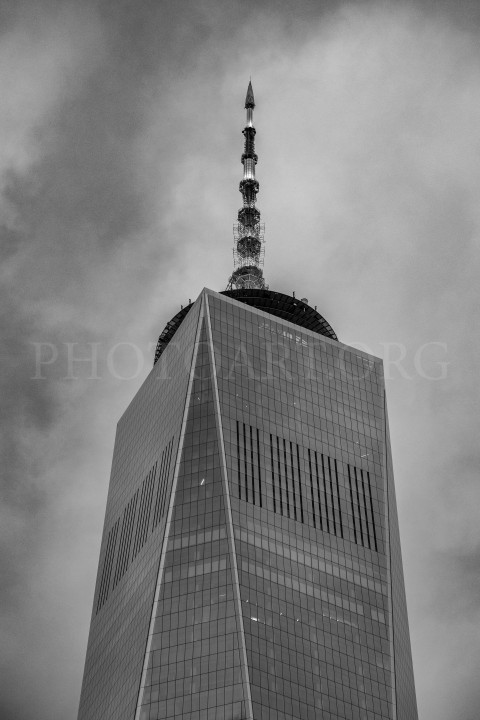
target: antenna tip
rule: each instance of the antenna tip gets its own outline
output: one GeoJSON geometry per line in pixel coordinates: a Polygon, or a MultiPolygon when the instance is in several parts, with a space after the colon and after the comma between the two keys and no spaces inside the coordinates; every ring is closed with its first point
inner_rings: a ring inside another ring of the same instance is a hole
{"type": "Polygon", "coordinates": [[[253,90],[252,86],[251,79],[250,80],[247,91],[245,103],[245,108],[254,108],[255,104],[253,90]]]}

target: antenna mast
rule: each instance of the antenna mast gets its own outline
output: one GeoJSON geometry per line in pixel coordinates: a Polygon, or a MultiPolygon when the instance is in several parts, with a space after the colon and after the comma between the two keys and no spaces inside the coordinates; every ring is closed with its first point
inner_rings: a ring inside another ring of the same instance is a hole
{"type": "Polygon", "coordinates": [[[245,103],[247,121],[243,133],[245,138],[244,149],[241,159],[244,169],[243,179],[240,183],[239,188],[243,198],[243,206],[238,213],[238,222],[234,224],[234,246],[233,250],[234,262],[234,270],[228,282],[227,290],[241,289],[245,288],[268,289],[263,278],[264,238],[264,226],[260,221],[260,212],[255,206],[259,185],[255,177],[255,168],[258,158],[255,152],[255,137],[256,131],[253,125],[253,111],[255,104],[252,85],[250,80],[248,87],[245,103]]]}

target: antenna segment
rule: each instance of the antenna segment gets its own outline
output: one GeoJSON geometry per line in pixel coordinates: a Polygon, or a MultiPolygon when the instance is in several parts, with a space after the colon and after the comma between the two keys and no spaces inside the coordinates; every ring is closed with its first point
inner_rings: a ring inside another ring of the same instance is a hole
{"type": "Polygon", "coordinates": [[[260,223],[260,211],[255,207],[259,184],[255,177],[255,168],[258,158],[255,152],[255,137],[256,131],[253,125],[253,111],[255,104],[252,85],[250,80],[248,87],[245,103],[246,113],[246,126],[242,132],[245,138],[244,149],[241,159],[244,170],[243,178],[239,186],[243,199],[243,206],[238,213],[238,221],[233,225],[234,243],[233,251],[234,263],[234,270],[228,282],[227,290],[248,288],[267,289],[263,275],[264,243],[264,224],[260,223]]]}

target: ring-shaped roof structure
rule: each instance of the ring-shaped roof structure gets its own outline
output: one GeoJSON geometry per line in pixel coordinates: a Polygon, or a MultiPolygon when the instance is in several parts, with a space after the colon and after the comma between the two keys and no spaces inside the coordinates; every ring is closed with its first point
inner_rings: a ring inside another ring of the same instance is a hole
{"type": "MultiPolygon", "coordinates": [[[[324,317],[308,304],[294,297],[266,289],[243,289],[221,291],[221,294],[256,308],[274,316],[334,340],[338,340],[336,333],[324,317]]],[[[165,349],[193,305],[191,302],[181,310],[168,322],[160,336],[157,344],[154,365],[165,349]]]]}

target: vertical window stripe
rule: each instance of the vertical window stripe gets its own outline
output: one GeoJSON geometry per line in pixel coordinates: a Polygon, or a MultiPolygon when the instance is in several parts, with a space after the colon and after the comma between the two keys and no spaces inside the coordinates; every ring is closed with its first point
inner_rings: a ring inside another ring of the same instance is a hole
{"type": "Polygon", "coordinates": [[[368,485],[369,495],[369,499],[371,512],[372,524],[373,533],[375,549],[377,552],[378,550],[376,531],[375,518],[373,505],[372,494],[371,486],[370,475],[368,471],[366,471],[368,485]]]}
{"type": "Polygon", "coordinates": [[[139,509],[137,522],[132,551],[132,555],[134,559],[139,550],[145,512],[147,499],[147,484],[145,480],[144,480],[141,487],[141,491],[139,509]]]}
{"type": "Polygon", "coordinates": [[[135,519],[139,490],[137,490],[125,509],[122,527],[121,546],[117,560],[117,564],[115,573],[114,586],[115,587],[126,571],[130,556],[130,550],[135,519]]]}
{"type": "Polygon", "coordinates": [[[294,519],[297,520],[297,499],[296,484],[294,467],[293,450],[293,446],[290,440],[290,461],[291,467],[292,489],[293,499],[294,515],[294,519]]]}
{"type": "Polygon", "coordinates": [[[164,475],[164,491],[163,495],[162,502],[161,516],[163,517],[165,513],[166,507],[166,503],[167,491],[169,484],[171,464],[173,454],[174,438],[172,438],[169,445],[167,462],[166,465],[166,469],[164,475]]]}
{"type": "Polygon", "coordinates": [[[356,467],[353,468],[354,472],[355,485],[357,500],[356,498],[357,509],[359,520],[361,541],[362,545],[366,546],[364,538],[363,524],[360,503],[360,499],[358,485],[357,471],[356,467]]]}
{"type": "MultiPolygon", "coordinates": [[[[333,520],[333,524],[334,534],[337,535],[337,525],[335,509],[334,496],[334,492],[333,487],[331,465],[330,458],[331,457],[327,456],[327,462],[326,464],[328,468],[328,481],[329,491],[331,502],[331,508],[333,520]]],[[[322,453],[322,466],[323,464],[324,457],[322,453]]],[[[327,485],[327,479],[326,482],[327,485]]]]}
{"type": "MultiPolygon", "coordinates": [[[[316,527],[315,504],[314,497],[313,479],[312,472],[311,453],[310,449],[307,449],[308,461],[309,467],[310,483],[311,495],[312,511],[313,525],[315,529],[316,527]]],[[[320,517],[320,524],[321,522],[321,515],[320,517]]]]}
{"type": "Polygon", "coordinates": [[[363,505],[365,516],[366,529],[369,549],[371,549],[371,537],[369,523],[368,513],[367,508],[367,504],[365,492],[365,485],[363,473],[363,470],[360,469],[360,473],[362,493],[363,505]]]}
{"type": "Polygon", "coordinates": [[[283,460],[285,476],[286,499],[287,515],[290,519],[291,516],[290,509],[290,494],[288,484],[288,472],[287,463],[286,442],[283,438],[283,460]]]}
{"type": "Polygon", "coordinates": [[[161,502],[164,489],[163,484],[163,478],[164,466],[166,459],[166,447],[162,453],[161,457],[160,466],[157,494],[154,513],[153,527],[156,527],[160,519],[161,509],[161,502]]]}
{"type": "MultiPolygon", "coordinates": [[[[264,505],[264,493],[262,487],[266,487],[267,509],[286,517],[372,549],[377,550],[378,545],[374,514],[371,480],[368,472],[346,463],[346,475],[344,479],[341,461],[315,450],[304,448],[297,443],[270,433],[269,438],[269,450],[260,443],[260,429],[237,420],[233,433],[232,450],[238,452],[236,458],[238,497],[260,507],[264,505]],[[262,467],[268,467],[268,461],[263,462],[266,451],[269,455],[271,478],[271,496],[270,485],[262,486],[262,467]],[[302,473],[301,453],[305,468],[305,487],[302,473]],[[305,508],[305,500],[309,494],[311,502],[305,508]]],[[[141,496],[139,514],[144,513],[141,496]]]]}
{"type": "Polygon", "coordinates": [[[261,470],[260,451],[260,447],[259,430],[257,427],[256,431],[257,445],[257,462],[258,480],[259,502],[261,508],[263,506],[262,499],[262,477],[261,470]]]}
{"type": "Polygon", "coordinates": [[[109,532],[101,580],[97,603],[96,613],[98,613],[101,608],[105,603],[108,598],[109,593],[110,581],[116,546],[116,542],[120,520],[119,517],[109,532]]]}
{"type": "Polygon", "coordinates": [[[250,451],[251,473],[252,477],[251,481],[252,493],[252,501],[254,505],[256,504],[255,487],[254,459],[253,436],[253,430],[252,426],[249,426],[250,434],[249,432],[250,446],[250,451]]]}
{"type": "Polygon", "coordinates": [[[276,514],[277,511],[276,497],[275,480],[275,468],[274,461],[273,442],[273,438],[271,433],[270,436],[270,441],[271,463],[272,482],[273,502],[273,509],[276,514]]]}
{"type": "Polygon", "coordinates": [[[347,464],[349,487],[351,507],[352,516],[353,520],[353,525],[354,539],[356,544],[358,542],[357,538],[356,519],[355,508],[353,496],[352,486],[351,469],[349,464],[347,464]]]}
{"type": "Polygon", "coordinates": [[[247,459],[246,436],[246,430],[245,423],[241,423],[243,424],[243,445],[244,467],[244,477],[245,499],[248,503],[249,500],[248,487],[248,480],[247,459]]]}
{"type": "Polygon", "coordinates": [[[280,512],[282,516],[284,514],[283,509],[283,503],[282,482],[281,473],[280,460],[280,456],[279,439],[277,435],[276,439],[277,451],[277,462],[278,478],[278,482],[280,502],[280,512]]]}
{"type": "Polygon", "coordinates": [[[241,476],[240,446],[239,425],[239,421],[237,419],[236,424],[236,428],[237,450],[237,461],[238,483],[238,495],[239,499],[242,499],[241,476]]]}
{"type": "MultiPolygon", "coordinates": [[[[326,479],[324,457],[321,453],[322,475],[322,485],[324,496],[324,505],[326,518],[327,528],[327,532],[330,532],[330,520],[329,515],[330,515],[328,503],[326,479]]],[[[318,472],[317,453],[315,450],[315,462],[318,478],[318,472]]]]}
{"type": "Polygon", "coordinates": [[[341,503],[341,499],[339,482],[338,475],[337,461],[335,458],[333,461],[335,479],[336,483],[336,494],[338,511],[340,528],[341,537],[344,537],[343,529],[343,525],[341,503]]]}
{"type": "MultiPolygon", "coordinates": [[[[303,503],[302,486],[301,477],[300,462],[299,447],[296,443],[297,464],[298,476],[298,482],[299,494],[300,504],[301,522],[304,523],[304,510],[303,503]]],[[[293,469],[293,462],[292,467],[293,469]]]]}

